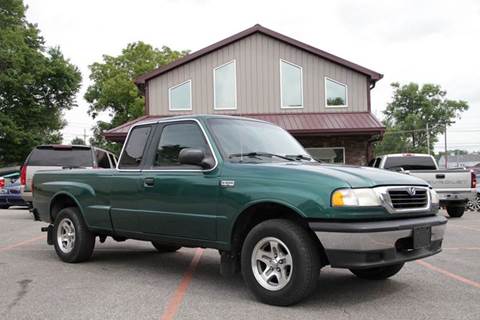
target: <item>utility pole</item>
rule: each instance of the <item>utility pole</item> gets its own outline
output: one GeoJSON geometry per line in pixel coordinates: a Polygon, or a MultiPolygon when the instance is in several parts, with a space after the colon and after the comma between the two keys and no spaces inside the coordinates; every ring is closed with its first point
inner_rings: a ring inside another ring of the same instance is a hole
{"type": "Polygon", "coordinates": [[[430,156],[430,145],[429,132],[429,128],[428,121],[426,125],[427,141],[427,147],[428,153],[430,156]]]}
{"type": "Polygon", "coordinates": [[[449,168],[448,167],[448,156],[447,139],[447,124],[445,124],[444,136],[445,152],[445,169],[449,168]]]}
{"type": "Polygon", "coordinates": [[[87,145],[87,141],[86,138],[87,138],[86,134],[86,130],[84,127],[84,144],[87,145]]]}

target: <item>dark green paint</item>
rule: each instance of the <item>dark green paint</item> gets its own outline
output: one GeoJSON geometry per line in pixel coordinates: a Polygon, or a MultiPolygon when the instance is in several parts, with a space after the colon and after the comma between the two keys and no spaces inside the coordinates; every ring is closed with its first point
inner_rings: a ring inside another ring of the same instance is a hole
{"type": "Polygon", "coordinates": [[[50,203],[58,193],[69,195],[77,202],[89,227],[111,233],[144,239],[183,240],[194,245],[224,249],[229,249],[232,231],[239,216],[252,205],[268,202],[286,206],[305,219],[331,219],[342,220],[365,219],[388,219],[393,217],[382,208],[331,208],[330,198],[333,191],[340,188],[355,188],[385,185],[427,185],[424,181],[410,176],[372,168],[348,166],[338,166],[304,162],[289,162],[253,164],[224,162],[208,131],[205,120],[208,116],[186,117],[196,118],[203,124],[218,161],[217,167],[209,172],[196,171],[192,172],[168,171],[67,170],[54,172],[43,172],[35,175],[34,205],[43,221],[49,221],[50,203]],[[234,187],[220,187],[221,180],[235,181],[234,187]],[[154,186],[145,186],[144,178],[151,178],[155,180],[154,186]]]}

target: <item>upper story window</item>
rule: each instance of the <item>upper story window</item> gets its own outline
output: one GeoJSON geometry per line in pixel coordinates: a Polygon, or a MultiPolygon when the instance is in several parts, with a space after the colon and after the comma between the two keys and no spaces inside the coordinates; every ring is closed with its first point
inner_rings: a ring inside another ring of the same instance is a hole
{"type": "Polygon", "coordinates": [[[280,59],[280,70],[281,92],[281,108],[303,108],[303,74],[302,67],[280,59]]]}
{"type": "Polygon", "coordinates": [[[236,82],[236,61],[234,60],[225,64],[215,68],[213,72],[214,88],[214,109],[219,110],[237,109],[236,82]]]}
{"type": "Polygon", "coordinates": [[[173,87],[169,88],[169,111],[179,111],[192,110],[192,93],[191,95],[192,84],[191,80],[189,80],[184,82],[173,87]]]}
{"type": "Polygon", "coordinates": [[[132,168],[134,169],[139,167],[142,161],[146,144],[151,130],[151,126],[139,126],[132,129],[130,133],[126,142],[125,148],[122,153],[119,163],[119,168],[132,168]]]}
{"type": "Polygon", "coordinates": [[[154,162],[154,167],[171,167],[186,166],[179,163],[179,154],[182,149],[187,148],[192,148],[204,150],[205,155],[210,155],[211,153],[204,135],[198,124],[189,122],[185,123],[168,124],[163,128],[158,145],[154,162]]]}
{"type": "Polygon", "coordinates": [[[325,85],[326,107],[348,107],[347,92],[347,85],[337,81],[325,77],[325,85]]]}

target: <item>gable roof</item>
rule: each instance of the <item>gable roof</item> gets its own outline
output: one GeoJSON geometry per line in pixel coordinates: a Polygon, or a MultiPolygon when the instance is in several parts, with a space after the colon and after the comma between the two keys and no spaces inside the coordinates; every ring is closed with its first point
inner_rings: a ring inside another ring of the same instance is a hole
{"type": "Polygon", "coordinates": [[[309,45],[269,29],[257,24],[252,27],[238,33],[227,38],[172,62],[140,76],[135,79],[135,83],[138,85],[142,85],[147,81],[175,68],[201,57],[209,53],[256,33],[260,33],[293,46],[330,61],[341,65],[370,77],[373,82],[380,80],[384,75],[359,65],[309,45]]]}

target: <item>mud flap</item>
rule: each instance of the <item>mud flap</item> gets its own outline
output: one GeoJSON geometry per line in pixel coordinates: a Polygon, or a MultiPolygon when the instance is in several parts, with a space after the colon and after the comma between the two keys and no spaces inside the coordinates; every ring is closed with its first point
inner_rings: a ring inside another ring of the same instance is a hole
{"type": "Polygon", "coordinates": [[[43,232],[47,232],[47,244],[50,245],[54,245],[53,232],[54,227],[53,224],[51,224],[46,227],[42,227],[41,230],[43,232]]]}

